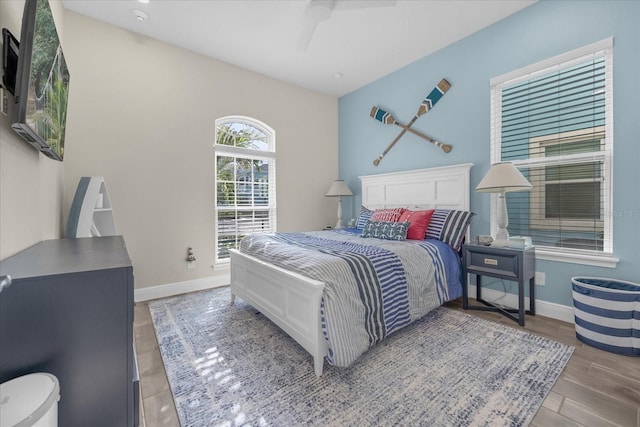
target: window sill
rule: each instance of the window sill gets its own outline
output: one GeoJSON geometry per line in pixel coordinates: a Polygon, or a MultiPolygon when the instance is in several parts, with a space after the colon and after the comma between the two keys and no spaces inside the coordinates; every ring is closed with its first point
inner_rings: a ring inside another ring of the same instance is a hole
{"type": "Polygon", "coordinates": [[[536,247],[536,259],[579,264],[599,267],[616,268],[620,259],[610,254],[595,255],[588,253],[558,251],[541,247],[536,247]]]}

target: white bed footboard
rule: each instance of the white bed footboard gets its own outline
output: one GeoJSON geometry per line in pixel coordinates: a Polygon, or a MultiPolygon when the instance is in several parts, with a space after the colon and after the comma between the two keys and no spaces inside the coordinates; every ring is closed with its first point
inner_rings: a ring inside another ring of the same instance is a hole
{"type": "Polygon", "coordinates": [[[314,369],[317,376],[322,375],[324,359],[328,351],[328,345],[321,331],[320,307],[324,286],[322,282],[310,279],[299,274],[291,272],[235,250],[231,250],[231,301],[233,305],[236,295],[253,306],[282,329],[312,355],[314,360],[314,369]]]}

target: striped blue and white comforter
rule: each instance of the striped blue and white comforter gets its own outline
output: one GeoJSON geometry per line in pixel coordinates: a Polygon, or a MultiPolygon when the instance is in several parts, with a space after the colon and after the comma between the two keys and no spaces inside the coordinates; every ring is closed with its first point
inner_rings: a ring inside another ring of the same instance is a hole
{"type": "Polygon", "coordinates": [[[390,334],[418,319],[445,302],[461,296],[460,273],[460,259],[451,247],[437,240],[431,239],[420,241],[409,240],[401,242],[362,237],[354,232],[338,230],[301,233],[256,234],[245,237],[241,242],[240,251],[260,259],[325,283],[322,305],[322,327],[329,344],[328,363],[338,366],[348,366],[369,348],[390,334]]]}

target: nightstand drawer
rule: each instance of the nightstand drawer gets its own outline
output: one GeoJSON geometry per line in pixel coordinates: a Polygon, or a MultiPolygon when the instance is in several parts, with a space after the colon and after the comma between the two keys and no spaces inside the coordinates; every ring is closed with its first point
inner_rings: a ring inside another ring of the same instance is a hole
{"type": "Polygon", "coordinates": [[[467,258],[466,257],[467,264],[466,266],[469,272],[480,272],[497,273],[501,275],[513,277],[518,277],[518,255],[502,254],[490,254],[469,250],[467,258]]]}

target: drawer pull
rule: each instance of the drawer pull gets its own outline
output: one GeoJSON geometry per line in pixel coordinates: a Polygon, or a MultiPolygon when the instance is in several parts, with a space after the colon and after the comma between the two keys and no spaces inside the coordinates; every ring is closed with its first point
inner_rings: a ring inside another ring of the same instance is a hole
{"type": "Polygon", "coordinates": [[[498,263],[497,259],[488,258],[484,258],[484,264],[496,266],[498,265],[498,263]]]}

